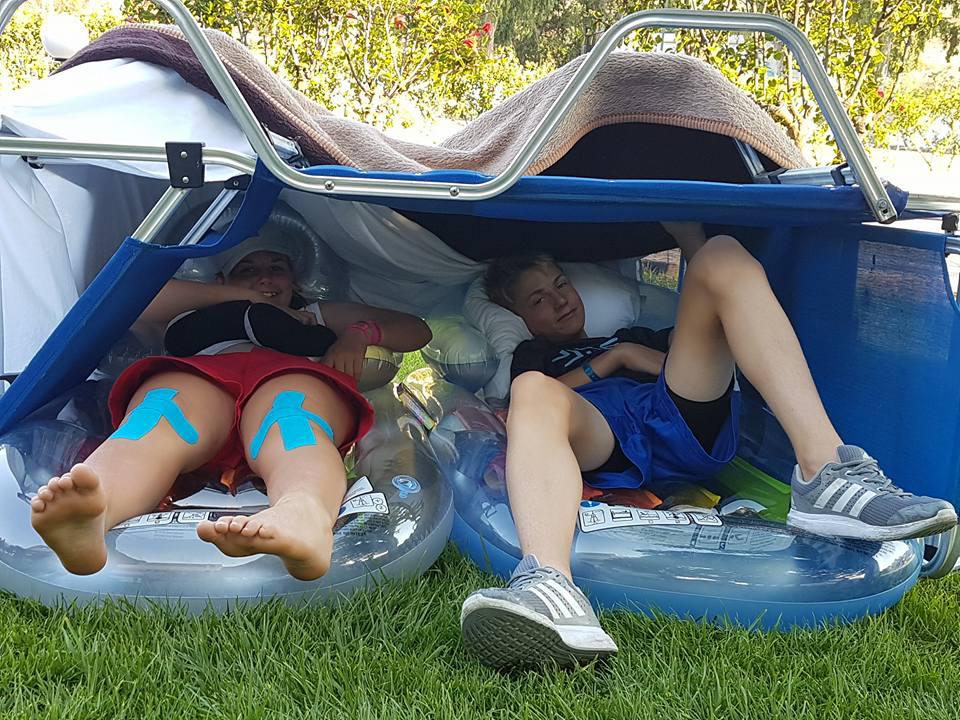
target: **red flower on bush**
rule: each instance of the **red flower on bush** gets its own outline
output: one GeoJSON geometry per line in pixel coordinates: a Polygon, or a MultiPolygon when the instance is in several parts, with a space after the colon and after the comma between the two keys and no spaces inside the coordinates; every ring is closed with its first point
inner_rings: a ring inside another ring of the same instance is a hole
{"type": "Polygon", "coordinates": [[[485,35],[490,35],[493,29],[493,26],[491,22],[485,22],[482,26],[482,30],[485,35]]]}
{"type": "Polygon", "coordinates": [[[881,98],[885,97],[885,93],[883,89],[878,88],[876,91],[877,96],[881,98]]]}
{"type": "Polygon", "coordinates": [[[463,41],[466,46],[471,49],[473,49],[475,44],[473,39],[468,37],[463,41]]]}
{"type": "Polygon", "coordinates": [[[393,17],[393,22],[396,29],[405,29],[407,26],[407,21],[406,17],[402,14],[398,14],[393,17]]]}

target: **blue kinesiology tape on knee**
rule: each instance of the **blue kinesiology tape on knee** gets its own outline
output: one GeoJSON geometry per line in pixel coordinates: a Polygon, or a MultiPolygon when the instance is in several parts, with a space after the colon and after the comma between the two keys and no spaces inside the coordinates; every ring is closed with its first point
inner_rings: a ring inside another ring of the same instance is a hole
{"type": "Polygon", "coordinates": [[[302,405],[305,399],[305,394],[297,391],[282,391],[277,396],[270,411],[266,414],[258,431],[251,444],[251,458],[256,459],[270,430],[275,423],[279,428],[284,448],[288,451],[301,447],[318,444],[310,423],[312,421],[317,424],[333,442],[334,436],[331,426],[323,418],[304,409],[302,405]]]}
{"type": "Polygon", "coordinates": [[[156,427],[161,419],[165,419],[182,440],[192,445],[197,443],[199,439],[198,432],[185,416],[173,399],[178,393],[176,389],[158,388],[147,392],[140,404],[130,412],[125,421],[110,437],[119,439],[140,440],[156,427]]]}

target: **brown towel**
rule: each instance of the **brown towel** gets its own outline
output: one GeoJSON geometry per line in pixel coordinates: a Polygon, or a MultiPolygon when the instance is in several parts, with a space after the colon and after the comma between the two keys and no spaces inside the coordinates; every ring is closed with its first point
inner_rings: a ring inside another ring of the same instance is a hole
{"type": "MultiPolygon", "coordinates": [[[[486,112],[438,146],[416,144],[395,139],[366,124],[338,117],[283,82],[245,47],[220,31],[204,31],[259,120],[274,132],[297,141],[311,164],[337,164],[367,170],[421,172],[433,169],[457,169],[472,170],[493,175],[504,169],[529,137],[581,63],[582,56],[486,112]]],[[[595,128],[620,123],[652,123],[700,130],[741,139],[786,169],[809,165],[781,128],[745,93],[724,78],[721,73],[700,60],[680,55],[618,51],[610,56],[525,174],[537,175],[561,158],[581,138],[595,128]]],[[[216,97],[220,97],[178,27],[161,25],[126,25],[110,30],[65,63],[61,70],[86,62],[127,57],[172,68],[188,82],[216,97]]]]}

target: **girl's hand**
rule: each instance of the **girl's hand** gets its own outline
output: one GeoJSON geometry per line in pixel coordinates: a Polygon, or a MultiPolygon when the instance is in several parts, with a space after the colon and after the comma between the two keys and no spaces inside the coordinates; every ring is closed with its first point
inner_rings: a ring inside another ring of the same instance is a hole
{"type": "Polygon", "coordinates": [[[358,380],[362,372],[367,346],[366,340],[362,333],[349,331],[341,334],[329,349],[320,362],[348,375],[358,380]]]}

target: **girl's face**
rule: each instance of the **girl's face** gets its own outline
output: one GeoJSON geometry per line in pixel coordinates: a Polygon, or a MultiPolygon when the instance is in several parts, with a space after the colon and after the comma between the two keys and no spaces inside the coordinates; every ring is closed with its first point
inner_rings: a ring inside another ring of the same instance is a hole
{"type": "Polygon", "coordinates": [[[272,251],[255,251],[244,257],[231,271],[224,281],[228,285],[250,289],[263,294],[265,302],[286,307],[290,306],[296,288],[294,274],[289,258],[284,254],[272,251]]]}

